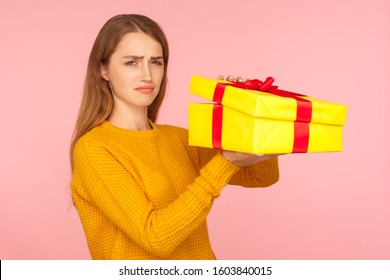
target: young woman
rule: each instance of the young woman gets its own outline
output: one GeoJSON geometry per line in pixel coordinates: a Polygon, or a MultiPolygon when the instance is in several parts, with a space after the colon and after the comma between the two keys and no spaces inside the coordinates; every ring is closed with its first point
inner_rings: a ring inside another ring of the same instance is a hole
{"type": "Polygon", "coordinates": [[[187,130],[169,125],[159,125],[155,123],[158,111],[165,94],[167,79],[167,69],[169,53],[167,40],[159,25],[147,17],[139,15],[119,15],[110,19],[100,30],[90,54],[83,97],[71,147],[71,157],[73,176],[71,185],[73,198],[84,228],[92,259],[216,259],[209,242],[206,219],[215,198],[219,196],[221,189],[228,184],[241,185],[247,187],[267,187],[279,179],[277,156],[257,156],[247,154],[188,146],[187,130]]]}

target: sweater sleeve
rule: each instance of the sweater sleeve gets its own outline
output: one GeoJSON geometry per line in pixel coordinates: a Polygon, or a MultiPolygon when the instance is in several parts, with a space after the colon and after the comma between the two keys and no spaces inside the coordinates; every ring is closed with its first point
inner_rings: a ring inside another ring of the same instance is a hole
{"type": "MultiPolygon", "coordinates": [[[[272,185],[279,180],[279,175],[278,158],[268,160],[249,166],[242,168],[232,176],[228,183],[232,185],[237,185],[250,188],[263,187],[267,187],[272,185]]],[[[190,153],[197,161],[198,168],[202,168],[218,151],[210,148],[199,147],[193,146],[189,146],[190,153]]],[[[188,140],[187,131],[186,130],[183,136],[186,143],[188,140]]]]}
{"type": "Polygon", "coordinates": [[[239,185],[245,187],[253,188],[260,187],[267,187],[272,185],[276,183],[279,179],[279,174],[278,159],[274,158],[243,168],[233,176],[229,182],[229,184],[234,185],[239,185]]]}
{"type": "MultiPolygon", "coordinates": [[[[220,153],[216,153],[208,163],[200,170],[200,174],[188,188],[173,202],[163,209],[157,209],[148,199],[142,189],[142,182],[138,182],[103,146],[98,143],[86,141],[79,141],[75,147],[74,156],[74,176],[78,177],[80,184],[72,187],[73,191],[85,192],[90,203],[134,241],[150,253],[162,257],[166,257],[190,235],[205,219],[210,210],[214,199],[219,195],[221,190],[239,168],[226,160],[220,153]],[[74,188],[84,188],[79,190],[74,188]]],[[[82,207],[78,203],[75,199],[76,207],[82,207]]]]}

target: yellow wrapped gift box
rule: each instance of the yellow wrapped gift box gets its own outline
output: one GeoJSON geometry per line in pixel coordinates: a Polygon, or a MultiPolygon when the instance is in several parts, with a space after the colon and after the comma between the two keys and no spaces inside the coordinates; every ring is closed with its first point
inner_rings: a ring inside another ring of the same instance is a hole
{"type": "Polygon", "coordinates": [[[193,76],[190,85],[190,92],[216,102],[207,104],[189,104],[189,144],[191,145],[258,154],[316,152],[334,152],[342,150],[342,127],[345,123],[347,107],[342,105],[277,89],[268,78],[264,83],[257,80],[259,88],[253,89],[253,84],[245,85],[241,83],[231,83],[224,81],[193,76]]]}

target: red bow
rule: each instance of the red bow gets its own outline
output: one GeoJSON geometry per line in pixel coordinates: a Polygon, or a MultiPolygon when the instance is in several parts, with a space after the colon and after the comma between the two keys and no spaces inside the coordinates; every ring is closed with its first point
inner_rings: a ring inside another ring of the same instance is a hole
{"type": "Polygon", "coordinates": [[[218,103],[222,103],[222,100],[226,86],[230,86],[244,89],[255,90],[266,92],[270,90],[272,88],[276,90],[278,86],[271,86],[274,81],[273,77],[269,77],[263,82],[257,79],[248,80],[245,82],[222,83],[217,83],[217,85],[214,93],[213,100],[214,101],[218,103]]]}
{"type": "Polygon", "coordinates": [[[275,80],[271,77],[267,77],[265,81],[263,82],[260,80],[256,79],[248,80],[244,82],[234,82],[234,87],[239,87],[239,88],[255,90],[266,92],[268,92],[271,88],[276,90],[278,86],[274,86],[272,85],[275,80]]]}

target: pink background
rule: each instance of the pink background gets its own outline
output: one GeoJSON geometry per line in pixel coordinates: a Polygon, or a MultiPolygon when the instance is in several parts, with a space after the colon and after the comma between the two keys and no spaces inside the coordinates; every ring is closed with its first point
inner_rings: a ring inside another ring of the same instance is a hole
{"type": "Polygon", "coordinates": [[[390,259],[390,140],[389,125],[390,109],[390,2],[386,0],[341,0],[205,1],[97,1],[17,1],[0,1],[0,71],[2,124],[0,130],[0,259],[90,259],[83,231],[77,214],[71,203],[69,188],[70,176],[68,149],[79,105],[89,51],[100,27],[112,16],[121,13],[140,13],[150,16],[162,25],[170,41],[171,55],[169,92],[158,122],[187,127],[187,103],[204,101],[188,93],[189,79],[194,74],[209,77],[228,74],[262,78],[273,76],[281,88],[348,105],[349,111],[344,133],[344,151],[339,153],[287,155],[280,158],[281,179],[275,186],[267,189],[249,190],[232,186],[226,187],[216,202],[208,219],[212,243],[218,259],[390,259]]]}

